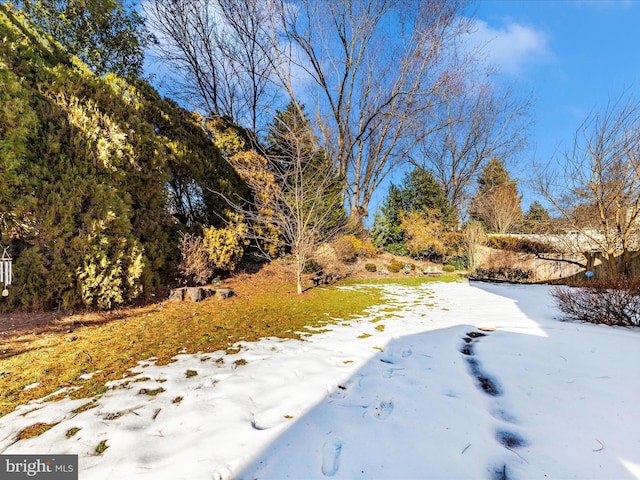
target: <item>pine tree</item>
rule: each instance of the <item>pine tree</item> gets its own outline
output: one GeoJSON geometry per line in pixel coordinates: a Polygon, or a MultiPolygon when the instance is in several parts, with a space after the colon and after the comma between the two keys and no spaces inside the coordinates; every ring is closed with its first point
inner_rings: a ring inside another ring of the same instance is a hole
{"type": "Polygon", "coordinates": [[[478,188],[471,204],[470,214],[472,219],[480,221],[489,232],[500,233],[505,233],[522,218],[521,200],[517,188],[517,182],[511,179],[508,172],[504,166],[504,162],[493,157],[483,169],[478,180],[478,188]]]}
{"type": "Polygon", "coordinates": [[[534,201],[530,206],[528,212],[523,216],[522,229],[524,233],[547,233],[551,228],[551,218],[547,209],[545,209],[539,201],[534,201]]]}
{"type": "Polygon", "coordinates": [[[410,255],[422,257],[431,255],[442,256],[446,250],[442,241],[443,234],[454,227],[457,222],[456,215],[447,198],[442,187],[435,179],[431,173],[421,168],[416,168],[406,174],[401,186],[391,185],[387,196],[378,214],[376,214],[371,234],[373,244],[399,255],[410,255]]]}

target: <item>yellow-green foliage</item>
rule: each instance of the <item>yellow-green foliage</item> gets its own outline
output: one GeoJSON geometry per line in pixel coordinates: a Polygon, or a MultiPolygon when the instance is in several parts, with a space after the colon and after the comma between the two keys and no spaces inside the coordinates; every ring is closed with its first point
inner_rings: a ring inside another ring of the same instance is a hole
{"type": "Polygon", "coordinates": [[[238,152],[229,159],[240,177],[249,185],[256,200],[258,211],[259,222],[254,226],[255,234],[259,239],[261,249],[272,258],[276,258],[282,251],[282,246],[280,241],[281,233],[271,220],[274,216],[274,211],[268,207],[271,198],[278,198],[280,194],[278,185],[273,174],[269,170],[266,158],[253,150],[238,152]]]}
{"type": "Polygon", "coordinates": [[[365,256],[375,256],[376,252],[376,249],[371,242],[363,240],[359,238],[352,234],[350,234],[343,237],[346,241],[348,241],[352,244],[353,248],[358,256],[364,255],[365,256]]]}
{"type": "Polygon", "coordinates": [[[347,262],[355,261],[358,256],[375,256],[376,252],[376,248],[369,242],[361,239],[352,234],[340,236],[333,241],[332,244],[337,257],[340,261],[347,262]]]}
{"type": "Polygon", "coordinates": [[[389,272],[393,273],[397,273],[401,271],[404,267],[404,263],[403,263],[399,261],[394,261],[390,264],[389,264],[387,268],[389,272]]]}
{"type": "Polygon", "coordinates": [[[210,260],[215,268],[223,270],[234,270],[244,253],[244,249],[249,242],[246,240],[247,226],[241,219],[236,217],[235,221],[231,222],[226,228],[219,228],[211,227],[204,229],[204,247],[208,254],[210,260]]]}
{"type": "Polygon", "coordinates": [[[82,298],[86,306],[95,306],[101,309],[108,309],[118,305],[128,299],[138,297],[142,292],[142,286],[140,282],[145,262],[142,249],[133,238],[129,243],[125,238],[114,239],[103,234],[107,227],[104,222],[98,222],[89,238],[90,246],[85,255],[83,264],[77,271],[82,298]]]}

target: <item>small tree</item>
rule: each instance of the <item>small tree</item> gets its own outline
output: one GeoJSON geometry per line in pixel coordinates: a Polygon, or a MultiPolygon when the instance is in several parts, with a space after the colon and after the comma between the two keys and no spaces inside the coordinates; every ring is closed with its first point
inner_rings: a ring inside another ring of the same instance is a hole
{"type": "Polygon", "coordinates": [[[182,233],[180,237],[180,250],[182,258],[178,268],[180,274],[187,282],[192,281],[197,285],[202,285],[206,283],[213,274],[214,270],[209,259],[209,256],[204,246],[203,238],[194,234],[182,233]]]}
{"type": "Polygon", "coordinates": [[[254,152],[255,161],[249,165],[245,164],[244,171],[241,175],[254,193],[254,202],[235,206],[244,215],[250,226],[249,235],[256,239],[264,239],[263,232],[274,228],[279,235],[271,240],[277,248],[290,252],[295,257],[297,292],[302,293],[302,275],[306,264],[319,245],[329,240],[343,227],[344,213],[341,194],[341,180],[328,157],[318,148],[301,107],[294,101],[293,105],[298,114],[295,118],[304,119],[303,126],[298,122],[288,123],[289,116],[276,116],[273,123],[279,126],[271,129],[270,136],[272,146],[276,143],[281,148],[271,148],[264,158],[254,152]]]}
{"type": "Polygon", "coordinates": [[[463,253],[466,257],[468,262],[468,267],[471,272],[475,271],[479,267],[480,263],[481,246],[485,244],[486,240],[486,235],[483,227],[481,223],[476,221],[469,221],[462,230],[461,243],[463,253]]]}
{"type": "Polygon", "coordinates": [[[440,260],[447,257],[453,253],[453,244],[450,233],[443,223],[438,217],[438,212],[434,210],[426,211],[415,211],[402,218],[401,226],[404,232],[406,248],[412,257],[427,257],[433,260],[440,260]]]}

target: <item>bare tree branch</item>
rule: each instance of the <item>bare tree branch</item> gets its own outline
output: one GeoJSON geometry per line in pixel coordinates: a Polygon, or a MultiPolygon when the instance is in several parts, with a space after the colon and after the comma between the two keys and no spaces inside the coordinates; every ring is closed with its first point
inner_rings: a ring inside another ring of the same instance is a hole
{"type": "Polygon", "coordinates": [[[550,202],[566,221],[568,227],[587,239],[607,259],[610,276],[626,275],[631,259],[638,248],[637,236],[639,232],[638,221],[640,210],[640,105],[624,94],[616,100],[608,103],[605,108],[590,115],[576,132],[572,149],[561,156],[561,167],[557,169],[550,163],[546,165],[535,165],[538,191],[550,202]]]}

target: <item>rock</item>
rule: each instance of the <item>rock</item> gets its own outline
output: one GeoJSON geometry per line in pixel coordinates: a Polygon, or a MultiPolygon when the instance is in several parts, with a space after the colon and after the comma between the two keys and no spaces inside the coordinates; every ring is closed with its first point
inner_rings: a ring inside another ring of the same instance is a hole
{"type": "Polygon", "coordinates": [[[170,290],[169,296],[168,299],[172,301],[182,301],[184,300],[185,288],[183,287],[184,288],[179,288],[170,290]]]}
{"type": "Polygon", "coordinates": [[[216,290],[216,297],[219,299],[227,299],[228,297],[233,295],[233,293],[231,289],[227,288],[220,288],[216,290]]]}
{"type": "Polygon", "coordinates": [[[184,301],[189,300],[194,302],[198,302],[203,300],[215,294],[215,290],[210,287],[181,287],[176,289],[171,290],[169,296],[169,300],[174,301],[184,301]]]}

